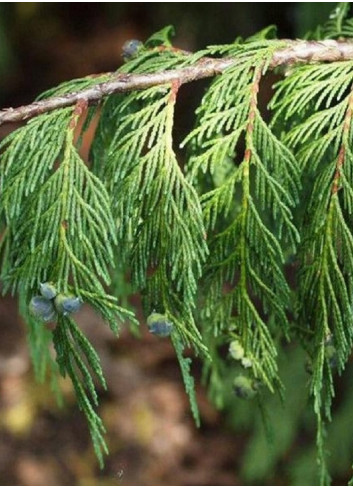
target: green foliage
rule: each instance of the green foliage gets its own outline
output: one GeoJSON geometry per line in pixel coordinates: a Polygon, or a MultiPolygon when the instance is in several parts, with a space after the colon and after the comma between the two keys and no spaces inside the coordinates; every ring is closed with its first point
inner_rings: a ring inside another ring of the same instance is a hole
{"type": "MultiPolygon", "coordinates": [[[[116,298],[106,293],[101,281],[110,284],[110,269],[113,265],[113,247],[116,242],[115,225],[110,209],[110,198],[102,182],[90,171],[81,158],[75,145],[74,131],[80,112],[70,107],[37,117],[2,141],[0,180],[2,192],[1,209],[7,228],[3,243],[3,256],[2,279],[4,289],[19,293],[22,303],[28,305],[32,296],[38,295],[40,282],[54,282],[60,294],[72,293],[96,309],[110,325],[114,332],[118,331],[117,322],[132,317],[131,313],[119,306],[116,298]]],[[[59,314],[59,321],[63,326],[55,330],[54,339],[60,371],[69,375],[75,387],[80,407],[87,417],[96,452],[102,464],[101,447],[105,448],[102,438],[102,424],[85,394],[85,389],[89,390],[95,400],[93,384],[87,369],[70,342],[69,335],[73,334],[75,322],[59,314]],[[72,364],[65,366],[65,361],[69,362],[70,355],[74,355],[75,362],[82,373],[81,379],[72,364]],[[66,323],[71,327],[64,327],[66,323]]],[[[37,375],[40,379],[44,377],[48,364],[53,368],[51,360],[46,353],[51,336],[26,310],[23,304],[22,311],[28,320],[31,349],[37,375]]],[[[98,374],[97,363],[92,365],[92,355],[87,358],[94,371],[98,374]]]]}
{"type": "Polygon", "coordinates": [[[172,340],[179,363],[184,384],[186,392],[189,398],[191,410],[197,427],[200,427],[200,416],[196,397],[195,388],[195,384],[194,379],[191,373],[191,366],[192,360],[189,358],[185,358],[183,354],[184,347],[180,339],[176,333],[172,333],[172,340]]]}
{"type": "Polygon", "coordinates": [[[271,391],[280,386],[276,362],[277,350],[269,328],[264,319],[264,314],[280,329],[286,333],[289,327],[286,313],[290,300],[290,291],[281,268],[284,258],[281,242],[282,235],[294,250],[299,237],[293,224],[291,210],[298,197],[299,173],[296,161],[288,149],[273,134],[259,112],[257,105],[257,95],[260,79],[265,73],[274,50],[282,46],[280,41],[255,40],[250,44],[212,48],[211,53],[220,51],[228,56],[233,56],[238,53],[236,62],[212,83],[199,108],[197,128],[187,137],[191,154],[188,164],[189,179],[194,182],[198,175],[208,172],[213,176],[217,174],[218,168],[234,160],[222,183],[202,194],[201,199],[205,221],[209,232],[210,259],[205,269],[205,304],[203,317],[205,328],[211,328],[213,335],[209,339],[216,342],[220,332],[227,335],[238,334],[246,354],[251,360],[254,377],[265,383],[271,391]],[[244,146],[244,150],[236,154],[241,142],[244,146]],[[265,218],[263,211],[270,212],[271,218],[265,218]],[[255,304],[259,299],[262,303],[261,309],[255,304]],[[225,293],[225,283],[229,291],[225,293]]]}
{"type": "Polygon", "coordinates": [[[28,313],[28,305],[23,296],[21,297],[20,308],[21,315],[25,318],[28,330],[27,337],[36,380],[41,383],[45,382],[46,378],[49,376],[51,388],[59,405],[62,405],[63,401],[59,385],[59,370],[58,365],[51,355],[50,346],[52,342],[52,332],[46,328],[45,324],[28,313]]]}
{"type": "Polygon", "coordinates": [[[350,8],[350,2],[339,2],[335,7],[329,16],[329,18],[324,24],[317,27],[315,31],[306,36],[315,39],[328,39],[351,38],[353,33],[353,23],[351,18],[346,19],[349,14],[350,8]]]}
{"type": "MultiPolygon", "coordinates": [[[[104,165],[99,170],[110,194],[114,196],[112,206],[113,215],[118,223],[117,235],[119,251],[131,268],[132,282],[136,289],[143,292],[147,315],[154,309],[163,311],[172,321],[186,344],[192,343],[197,350],[204,351],[199,332],[196,328],[192,313],[197,284],[207,252],[201,208],[197,194],[192,186],[185,178],[178,164],[174,150],[172,132],[177,86],[158,86],[124,96],[115,96],[113,103],[107,103],[103,111],[99,129],[106,135],[104,142],[98,140],[98,146],[93,149],[93,156],[99,156],[104,143],[106,150],[104,165]],[[113,134],[108,134],[112,119],[120,121],[113,134]]],[[[176,64],[185,56],[178,54],[154,52],[159,62],[154,64],[152,54],[148,53],[128,63],[133,72],[144,72],[147,61],[156,70],[171,68],[171,63],[176,64]]]]}
{"type": "Polygon", "coordinates": [[[73,320],[67,317],[61,317],[54,331],[53,338],[54,344],[57,354],[56,360],[59,366],[61,375],[70,377],[75,390],[79,408],[84,412],[87,420],[95,452],[98,458],[101,467],[103,467],[103,454],[109,452],[103,437],[105,430],[102,421],[93,408],[98,405],[98,398],[90,369],[94,373],[102,386],[106,389],[106,384],[100,364],[99,358],[92,346],[73,320]]]}
{"type": "Polygon", "coordinates": [[[166,46],[172,46],[171,38],[175,36],[175,31],[174,26],[170,25],[165,27],[151,36],[149,38],[144,45],[148,48],[152,48],[151,47],[163,45],[166,46]]]}
{"type": "MultiPolygon", "coordinates": [[[[287,46],[286,41],[277,40],[272,26],[247,39],[190,54],[171,46],[172,26],[159,31],[138,48],[118,72],[149,74],[192,65],[205,56],[234,58],[234,62],[211,82],[197,109],[196,126],[181,145],[187,156],[176,148],[173,132],[179,82],[106,97],[99,112],[99,120],[88,163],[79,154],[83,135],[99,111],[80,100],[75,107],[58,109],[38,116],[0,142],[1,275],[3,290],[19,294],[22,314],[26,320],[35,373],[41,382],[49,375],[56,391],[58,373],[71,378],[80,408],[85,415],[100,465],[107,450],[103,436],[104,426],[96,411],[98,397],[95,382],[106,388],[99,357],[72,316],[83,302],[94,308],[117,334],[119,324],[127,319],[134,334],[138,330],[126,296],[138,291],[152,332],[173,343],[195,422],[200,425],[190,358],[183,357],[185,348],[190,346],[203,360],[203,379],[216,406],[237,414],[229,417],[232,425],[242,424],[248,429],[261,423],[274,443],[268,451],[264,435],[255,434],[244,453],[243,477],[248,481],[262,481],[281,460],[303,426],[312,436],[312,416],[305,414],[307,375],[317,421],[317,443],[321,482],[329,483],[325,440],[327,431],[333,447],[340,443],[328,424],[333,404],[335,372],[343,374],[353,346],[353,232],[353,142],[352,113],[353,61],[292,65],[276,86],[268,115],[258,95],[271,67],[273,53],[287,46]],[[32,298],[38,296],[42,282],[51,282],[58,296],[46,298],[58,318],[52,332],[29,309],[32,298]],[[58,303],[65,297],[75,302],[70,310],[58,303]],[[304,355],[308,357],[308,374],[303,370],[304,355]],[[52,341],[56,352],[55,361],[49,353],[52,341]],[[293,350],[288,341],[301,345],[293,350]]],[[[347,4],[339,4],[327,23],[311,36],[317,39],[351,37],[353,32],[347,4]]],[[[70,81],[43,94],[41,98],[82,90],[115,77],[115,73],[70,81]]],[[[296,456],[288,477],[296,483],[312,482],[312,448],[305,459],[296,456]]],[[[343,404],[340,432],[348,431],[345,426],[352,399],[343,404]]]]}
{"type": "Polygon", "coordinates": [[[352,213],[352,133],[351,122],[352,96],[350,90],[353,83],[353,62],[344,62],[323,66],[308,66],[295,69],[287,79],[281,83],[273,104],[278,116],[285,118],[287,124],[292,126],[284,138],[285,143],[296,152],[303,176],[303,182],[313,182],[300,224],[302,240],[300,251],[300,268],[298,278],[298,320],[304,327],[301,338],[312,359],[313,369],[311,388],[315,399],[314,408],[318,418],[318,443],[323,470],[322,481],[327,479],[324,467],[324,433],[323,418],[330,419],[331,400],[334,394],[332,369],[326,346],[329,341],[336,347],[339,374],[343,371],[352,347],[352,328],[348,327],[352,320],[352,282],[353,258],[352,213]],[[294,118],[295,127],[290,123],[294,118]]]}

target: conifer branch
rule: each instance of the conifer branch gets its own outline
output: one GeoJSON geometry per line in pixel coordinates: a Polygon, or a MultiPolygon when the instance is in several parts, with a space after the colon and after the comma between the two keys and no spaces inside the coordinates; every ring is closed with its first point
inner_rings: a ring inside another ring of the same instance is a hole
{"type": "MultiPolygon", "coordinates": [[[[108,73],[102,76],[107,77],[107,81],[95,84],[84,89],[38,101],[31,104],[15,108],[11,107],[0,111],[0,125],[5,123],[22,121],[59,108],[69,107],[76,104],[78,100],[83,99],[88,103],[92,104],[100,102],[104,97],[117,93],[122,93],[136,90],[140,90],[177,81],[182,85],[196,80],[214,76],[224,71],[237,61],[237,57],[216,59],[204,57],[195,61],[192,65],[180,68],[145,74],[108,73]]],[[[290,65],[298,63],[329,62],[349,60],[353,59],[353,43],[346,41],[325,40],[319,41],[298,41],[284,40],[286,46],[275,51],[269,65],[270,69],[283,65],[290,65]]]]}
{"type": "Polygon", "coordinates": [[[96,454],[101,466],[107,449],[103,436],[105,429],[96,409],[98,405],[97,383],[106,388],[99,356],[81,330],[63,303],[89,303],[117,333],[119,324],[127,319],[134,323],[134,314],[119,305],[131,290],[140,293],[150,332],[172,340],[195,421],[199,419],[190,359],[184,356],[186,346],[203,356],[205,381],[217,406],[226,406],[232,376],[235,396],[249,400],[256,397],[264,419],[263,388],[282,395],[281,340],[296,333],[308,355],[311,374],[310,388],[317,420],[317,444],[321,483],[329,481],[326,459],[325,434],[334,395],[334,370],[343,373],[353,346],[353,231],[353,19],[346,19],[348,5],[340,3],[325,24],[309,35],[317,41],[275,40],[272,26],[250,38],[192,53],[171,46],[172,26],[166,27],[144,42],[129,41],[124,53],[125,64],[118,71],[68,81],[42,94],[34,104],[0,111],[0,124],[33,118],[0,142],[0,176],[2,231],[0,251],[2,290],[19,294],[21,312],[28,325],[30,347],[37,379],[44,381],[48,373],[55,392],[58,374],[71,378],[80,408],[86,416],[96,454]],[[178,91],[182,84],[208,77],[214,77],[198,108],[196,125],[181,145],[189,150],[185,168],[179,164],[173,134],[178,91]],[[272,114],[270,124],[263,118],[258,102],[259,87],[268,70],[289,65],[270,103],[272,114]],[[80,153],[83,133],[99,111],[99,120],[87,165],[80,153]],[[293,290],[283,268],[298,257],[297,287],[293,290]],[[121,288],[125,276],[131,277],[131,287],[121,288]],[[43,322],[54,320],[56,325],[48,330],[43,322]],[[51,357],[50,343],[54,343],[56,358],[51,357]],[[155,316],[162,318],[151,327],[155,316]],[[84,112],[84,124],[77,124],[84,112]]]}
{"type": "MultiPolygon", "coordinates": [[[[216,78],[205,95],[198,113],[197,126],[185,140],[190,150],[190,156],[187,166],[189,180],[202,183],[207,172],[214,181],[214,188],[200,196],[209,237],[210,258],[205,271],[205,311],[202,316],[203,322],[216,339],[220,331],[224,334],[223,341],[229,341],[230,335],[236,334],[251,364],[252,375],[266,385],[272,392],[281,388],[276,362],[277,350],[272,333],[262,318],[263,311],[274,319],[286,335],[288,320],[286,316],[290,292],[281,268],[284,258],[280,241],[282,233],[294,250],[298,239],[297,230],[293,227],[291,209],[296,202],[299,172],[294,158],[275,136],[262,118],[257,105],[257,98],[260,80],[279,45],[271,41],[265,41],[252,50],[251,57],[245,56],[221,76],[216,78]],[[259,210],[258,206],[276,219],[280,232],[276,235],[259,210]],[[217,173],[231,161],[223,179],[217,183],[215,179],[217,173]],[[239,141],[244,141],[245,152],[239,153],[239,141]]],[[[231,45],[210,48],[231,56],[237,47],[231,45]]],[[[210,352],[215,347],[210,336],[210,352]]],[[[214,374],[210,365],[210,377],[214,374]]]]}
{"type": "Polygon", "coordinates": [[[347,142],[351,128],[351,124],[353,107],[353,87],[352,85],[350,94],[343,124],[342,137],[342,143],[337,160],[336,165],[336,169],[332,186],[332,194],[336,194],[340,187],[341,169],[344,163],[347,149],[347,142]]]}
{"type": "Polygon", "coordinates": [[[317,443],[321,485],[330,479],[327,468],[325,441],[325,423],[331,420],[331,407],[334,394],[334,370],[343,371],[351,352],[353,342],[351,297],[352,293],[353,248],[352,225],[352,132],[352,103],[353,61],[316,66],[303,66],[295,68],[288,77],[279,83],[277,93],[271,107],[278,111],[274,119],[289,129],[283,140],[287,147],[295,153],[301,169],[303,182],[307,185],[310,180],[313,184],[305,213],[301,219],[299,229],[301,236],[300,257],[301,261],[298,276],[298,319],[306,327],[306,334],[301,334],[302,341],[311,358],[312,366],[311,392],[314,398],[314,408],[317,418],[317,443]]]}

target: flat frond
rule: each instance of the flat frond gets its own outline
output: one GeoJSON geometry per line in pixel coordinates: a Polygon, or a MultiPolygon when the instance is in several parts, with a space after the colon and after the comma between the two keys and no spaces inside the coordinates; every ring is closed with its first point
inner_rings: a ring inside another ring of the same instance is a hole
{"type": "Polygon", "coordinates": [[[154,308],[178,319],[177,326],[182,337],[187,344],[192,343],[199,349],[203,349],[192,315],[198,279],[201,274],[201,268],[207,254],[201,208],[197,194],[191,184],[185,178],[174,153],[172,132],[173,124],[175,96],[175,86],[162,86],[151,88],[116,99],[114,109],[109,109],[118,122],[115,132],[111,136],[104,165],[104,178],[109,192],[112,196],[113,213],[117,223],[118,246],[127,263],[131,265],[133,282],[136,288],[144,292],[146,310],[149,314],[154,308]]]}
{"type": "Polygon", "coordinates": [[[102,421],[94,409],[98,403],[98,399],[92,373],[97,377],[103,387],[106,388],[105,382],[102,372],[98,356],[92,346],[73,320],[67,316],[59,319],[58,324],[54,331],[53,337],[60,373],[64,376],[69,376],[73,384],[80,410],[85,414],[92,440],[94,449],[101,467],[103,467],[103,457],[108,451],[104,438],[105,429],[102,421]]]}
{"type": "Polygon", "coordinates": [[[210,258],[205,270],[205,305],[203,319],[216,336],[223,333],[226,341],[233,330],[237,332],[247,356],[251,361],[252,375],[263,382],[272,391],[281,388],[275,359],[277,354],[274,340],[264,318],[270,318],[280,331],[288,331],[286,310],[289,306],[290,292],[282,270],[284,259],[281,242],[282,236],[295,249],[299,236],[292,219],[292,208],[298,200],[299,172],[297,162],[288,148],[275,136],[262,117],[257,107],[257,94],[260,78],[266,70],[274,48],[279,46],[278,41],[259,40],[249,47],[245,44],[209,48],[210,52],[236,56],[237,61],[212,83],[199,108],[197,125],[184,142],[191,149],[187,168],[190,181],[196,183],[209,173],[216,182],[217,173],[227,164],[227,173],[216,187],[202,195],[201,200],[209,233],[210,258]],[[223,222],[228,222],[223,231],[211,232],[223,222]],[[276,233],[272,230],[276,221],[276,233]]]}
{"type": "Polygon", "coordinates": [[[332,368],[332,347],[335,352],[335,358],[339,372],[343,371],[353,344],[353,313],[351,303],[352,291],[351,279],[353,272],[352,249],[352,193],[351,180],[353,159],[351,149],[353,135],[351,120],[352,104],[353,62],[344,62],[339,66],[309,66],[305,68],[305,81],[299,81],[299,72],[304,68],[298,68],[281,84],[274,106],[278,108],[277,116],[296,123],[284,138],[285,143],[294,150],[303,173],[302,177],[306,188],[309,182],[312,186],[300,227],[302,242],[300,250],[300,270],[298,278],[299,295],[298,302],[299,320],[308,334],[301,337],[311,357],[313,366],[311,389],[315,399],[314,405],[318,420],[318,445],[323,477],[326,472],[323,436],[325,419],[330,419],[330,408],[334,394],[332,368]],[[294,110],[295,104],[306,109],[298,114],[294,110]],[[308,81],[313,84],[312,92],[309,96],[308,81]],[[317,111],[308,117],[308,109],[317,111]],[[279,97],[285,97],[285,102],[281,105],[279,97]]]}

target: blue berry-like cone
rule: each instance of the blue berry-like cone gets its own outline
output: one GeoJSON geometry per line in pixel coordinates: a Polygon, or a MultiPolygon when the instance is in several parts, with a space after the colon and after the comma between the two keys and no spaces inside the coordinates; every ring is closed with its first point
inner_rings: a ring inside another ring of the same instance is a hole
{"type": "Polygon", "coordinates": [[[62,304],[63,306],[64,311],[65,311],[68,313],[74,313],[78,311],[81,307],[82,303],[80,299],[77,297],[70,297],[66,299],[65,299],[62,304]]]}
{"type": "Polygon", "coordinates": [[[31,299],[30,305],[30,309],[31,313],[39,319],[47,322],[55,320],[56,316],[56,312],[53,303],[49,300],[44,297],[40,296],[36,296],[31,299]]]}
{"type": "Polygon", "coordinates": [[[54,285],[50,282],[45,282],[47,283],[41,283],[40,286],[40,292],[43,297],[50,300],[55,298],[57,294],[57,291],[54,285]]]}
{"type": "Polygon", "coordinates": [[[138,53],[143,44],[142,42],[138,40],[133,39],[125,42],[122,48],[122,55],[125,61],[126,61],[135,57],[138,53]]]}
{"type": "Polygon", "coordinates": [[[147,319],[147,323],[150,333],[154,334],[160,337],[169,337],[173,329],[173,325],[166,316],[158,313],[152,313],[147,319]]]}
{"type": "Polygon", "coordinates": [[[80,308],[82,304],[81,300],[77,297],[73,296],[66,296],[62,294],[58,294],[54,302],[57,311],[61,314],[66,315],[77,312],[80,308]]]}

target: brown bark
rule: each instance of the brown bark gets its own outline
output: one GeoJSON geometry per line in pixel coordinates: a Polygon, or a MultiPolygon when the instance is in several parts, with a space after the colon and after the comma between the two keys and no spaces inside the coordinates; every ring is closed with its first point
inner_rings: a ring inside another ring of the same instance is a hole
{"type": "MultiPolygon", "coordinates": [[[[181,85],[200,79],[214,76],[221,73],[235,62],[237,58],[226,58],[220,59],[202,58],[192,66],[150,74],[112,74],[111,79],[78,92],[74,92],[61,96],[56,96],[16,108],[8,108],[0,111],[0,125],[9,122],[21,121],[59,108],[75,105],[80,99],[85,101],[89,104],[97,103],[105,97],[111,94],[145,89],[152,86],[177,82],[181,85]]],[[[294,41],[288,40],[286,47],[280,49],[274,53],[270,67],[274,68],[281,65],[291,65],[297,63],[330,62],[349,60],[353,60],[353,42],[327,40],[319,41],[294,41]]]]}

